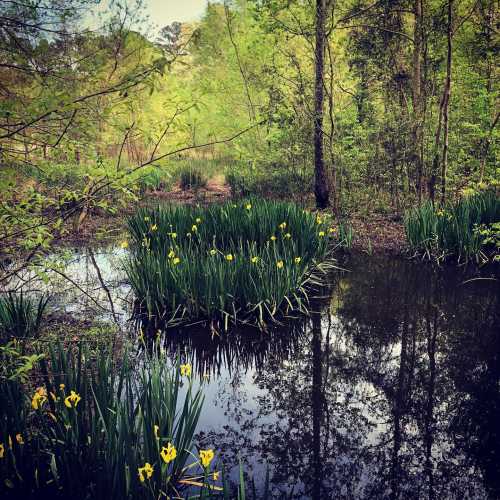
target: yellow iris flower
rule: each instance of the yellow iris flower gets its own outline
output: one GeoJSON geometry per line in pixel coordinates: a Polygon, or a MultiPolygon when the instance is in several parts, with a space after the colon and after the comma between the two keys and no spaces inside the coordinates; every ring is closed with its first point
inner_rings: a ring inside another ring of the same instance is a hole
{"type": "Polygon", "coordinates": [[[257,256],[253,256],[253,258],[252,256],[250,260],[252,264],[253,262],[254,264],[258,262],[259,258],[257,256]]]}
{"type": "Polygon", "coordinates": [[[180,259],[179,257],[175,257],[172,261],[173,264],[175,265],[179,264],[181,260],[180,259]]]}
{"type": "Polygon", "coordinates": [[[195,219],[195,221],[198,225],[199,224],[202,222],[202,219],[198,217],[198,218],[195,219]]]}
{"type": "Polygon", "coordinates": [[[295,257],[294,261],[297,265],[298,264],[301,262],[301,257],[295,257]]]}
{"type": "Polygon", "coordinates": [[[276,241],[276,239],[277,239],[275,235],[272,235],[270,238],[271,241],[276,241]]]}
{"type": "Polygon", "coordinates": [[[282,269],[284,266],[284,264],[282,260],[278,261],[277,261],[276,265],[278,269],[282,269]]]}
{"type": "Polygon", "coordinates": [[[149,479],[151,478],[154,470],[153,466],[148,462],[146,462],[144,466],[138,468],[138,475],[141,482],[144,482],[146,478],[149,479]]]}
{"type": "Polygon", "coordinates": [[[168,258],[171,259],[175,257],[175,251],[172,249],[171,249],[168,254],[168,258]]]}
{"type": "Polygon", "coordinates": [[[158,227],[157,228],[157,224],[153,224],[150,229],[151,229],[152,233],[153,232],[157,231],[158,227]]]}
{"type": "Polygon", "coordinates": [[[227,259],[225,260],[232,261],[234,258],[232,254],[227,254],[225,258],[227,259]]]}
{"type": "Polygon", "coordinates": [[[210,251],[210,255],[214,256],[215,254],[216,256],[217,250],[215,249],[211,249],[210,251]]]}
{"type": "Polygon", "coordinates": [[[74,390],[70,390],[70,395],[65,398],[64,403],[66,407],[71,408],[76,408],[77,405],[81,399],[81,398],[74,390]]]}
{"type": "Polygon", "coordinates": [[[163,446],[161,450],[160,454],[165,463],[167,464],[176,458],[177,454],[176,448],[170,443],[168,443],[167,446],[163,446]]]}
{"type": "Polygon", "coordinates": [[[201,450],[199,451],[199,455],[201,463],[204,468],[208,468],[215,455],[214,456],[214,452],[211,448],[207,450],[201,450]]]}
{"type": "Polygon", "coordinates": [[[285,238],[290,239],[291,238],[291,234],[290,233],[286,233],[284,236],[285,238]]]}
{"type": "Polygon", "coordinates": [[[198,228],[197,225],[193,225],[191,230],[193,231],[191,232],[197,232],[198,228]]]}
{"type": "Polygon", "coordinates": [[[285,229],[287,225],[286,222],[281,222],[283,223],[279,224],[279,228],[283,230],[285,229]]]}
{"type": "Polygon", "coordinates": [[[325,236],[325,232],[324,231],[320,231],[318,234],[319,237],[323,237],[325,236]]]}
{"type": "Polygon", "coordinates": [[[128,241],[122,241],[120,245],[122,249],[125,249],[129,247],[129,245],[128,241]]]}
{"type": "Polygon", "coordinates": [[[191,376],[192,370],[192,368],[190,364],[188,363],[186,364],[181,364],[180,367],[180,372],[182,376],[187,376],[187,377],[191,376]]]}

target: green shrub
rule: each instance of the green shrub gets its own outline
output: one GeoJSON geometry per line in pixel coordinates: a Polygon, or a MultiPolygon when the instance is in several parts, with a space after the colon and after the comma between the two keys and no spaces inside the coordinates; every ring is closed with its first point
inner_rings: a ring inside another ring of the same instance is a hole
{"type": "Polygon", "coordinates": [[[254,196],[271,197],[283,199],[298,198],[302,198],[312,192],[312,175],[306,175],[302,172],[284,167],[278,168],[274,167],[266,168],[251,169],[240,166],[231,168],[226,171],[226,180],[231,190],[232,195],[237,198],[242,197],[254,196]]]}
{"type": "Polygon", "coordinates": [[[434,206],[429,202],[409,211],[405,215],[405,230],[410,247],[430,257],[441,259],[451,255],[457,256],[458,260],[466,261],[474,257],[479,260],[485,258],[483,248],[485,244],[479,230],[482,225],[495,223],[500,220],[500,200],[492,190],[466,197],[454,204],[449,204],[439,210],[435,210],[434,206]]]}
{"type": "Polygon", "coordinates": [[[19,381],[2,381],[0,388],[0,497],[5,498],[41,498],[117,498],[130,499],[158,497],[182,491],[194,476],[203,484],[201,489],[208,490],[209,466],[202,468],[193,439],[203,402],[202,389],[194,390],[189,365],[180,365],[171,370],[161,354],[153,354],[134,367],[124,355],[122,366],[116,366],[110,354],[102,351],[93,360],[86,349],[81,348],[75,353],[60,346],[51,350],[48,362],[40,362],[44,385],[36,389],[30,389],[19,381]],[[176,451],[169,461],[167,448],[170,443],[176,451]],[[188,384],[181,398],[179,390],[181,384],[188,384]],[[147,462],[151,467],[151,476],[144,468],[147,462]]]}
{"type": "Polygon", "coordinates": [[[140,209],[128,222],[132,240],[130,257],[125,264],[127,274],[136,297],[135,318],[154,320],[154,327],[182,323],[195,320],[217,320],[226,330],[229,322],[249,322],[263,326],[266,321],[276,319],[279,315],[307,311],[308,291],[323,283],[326,270],[330,267],[330,244],[334,231],[327,223],[293,204],[255,199],[238,204],[229,203],[202,208],[183,206],[140,209]]]}
{"type": "Polygon", "coordinates": [[[131,176],[132,178],[136,178],[141,192],[144,192],[152,190],[160,190],[167,191],[171,190],[173,183],[173,174],[165,167],[158,167],[154,166],[140,171],[135,175],[131,176]]]}
{"type": "Polygon", "coordinates": [[[0,297],[0,337],[3,341],[8,338],[27,338],[37,336],[41,326],[44,311],[48,301],[48,297],[43,296],[37,299],[26,297],[23,292],[15,293],[11,292],[4,296],[0,297]]]}

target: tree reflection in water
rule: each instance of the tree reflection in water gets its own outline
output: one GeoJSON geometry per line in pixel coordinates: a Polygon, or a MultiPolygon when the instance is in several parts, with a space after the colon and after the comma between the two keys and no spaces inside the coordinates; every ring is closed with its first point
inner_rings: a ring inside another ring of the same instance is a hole
{"type": "Polygon", "coordinates": [[[180,332],[168,335],[167,346],[173,353],[183,349],[199,374],[210,378],[200,439],[221,450],[227,467],[236,467],[240,456],[258,491],[268,468],[274,498],[430,498],[498,498],[500,494],[500,344],[498,331],[500,304],[498,280],[476,280],[463,283],[468,277],[455,269],[440,270],[395,259],[353,257],[347,265],[352,271],[335,277],[334,293],[326,306],[318,304],[308,321],[295,321],[291,327],[262,334],[241,331],[210,339],[206,332],[180,332]]]}

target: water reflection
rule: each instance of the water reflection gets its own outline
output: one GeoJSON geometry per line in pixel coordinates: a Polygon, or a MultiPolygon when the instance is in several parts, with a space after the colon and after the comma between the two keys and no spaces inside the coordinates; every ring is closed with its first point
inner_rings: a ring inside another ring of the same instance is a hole
{"type": "Polygon", "coordinates": [[[496,498],[500,495],[499,474],[500,370],[498,328],[500,304],[497,281],[469,281],[461,272],[436,270],[396,260],[358,258],[348,263],[351,271],[339,277],[330,303],[313,314],[302,328],[293,328],[288,337],[277,333],[264,337],[238,334],[228,339],[207,339],[206,332],[187,333],[169,338],[168,345],[173,353],[182,345],[199,372],[213,375],[206,388],[207,397],[200,427],[202,440],[222,451],[227,467],[236,467],[240,455],[249,473],[255,480],[257,490],[263,486],[267,466],[274,498],[496,498]]]}
{"type": "MultiPolygon", "coordinates": [[[[252,329],[235,331],[219,336],[197,327],[165,333],[165,345],[174,360],[180,351],[184,359],[191,361],[204,386],[206,398],[199,426],[199,444],[217,449],[235,481],[240,457],[257,490],[261,492],[268,471],[273,498],[351,499],[386,498],[395,499],[500,498],[500,291],[498,279],[476,280],[477,276],[458,268],[440,269],[396,259],[354,256],[344,265],[351,271],[332,277],[332,296],[316,304],[310,318],[291,322],[284,328],[273,328],[263,334],[252,329]]],[[[74,254],[63,270],[78,282],[79,288],[51,283],[56,293],[54,303],[69,313],[111,318],[110,307],[123,325],[130,314],[129,289],[119,263],[124,254],[107,249],[97,252],[82,251],[74,254]],[[105,282],[109,295],[101,286],[105,282]]],[[[482,277],[494,278],[487,270],[482,277]]]]}

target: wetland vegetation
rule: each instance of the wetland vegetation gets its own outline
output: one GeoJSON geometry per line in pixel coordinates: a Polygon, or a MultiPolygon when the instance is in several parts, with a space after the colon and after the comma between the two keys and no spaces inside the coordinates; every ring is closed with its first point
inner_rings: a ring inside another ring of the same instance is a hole
{"type": "Polygon", "coordinates": [[[229,0],[189,2],[142,0],[0,0],[0,497],[8,499],[313,499],[500,499],[500,336],[500,246],[499,149],[498,6],[493,0],[229,0]]]}

